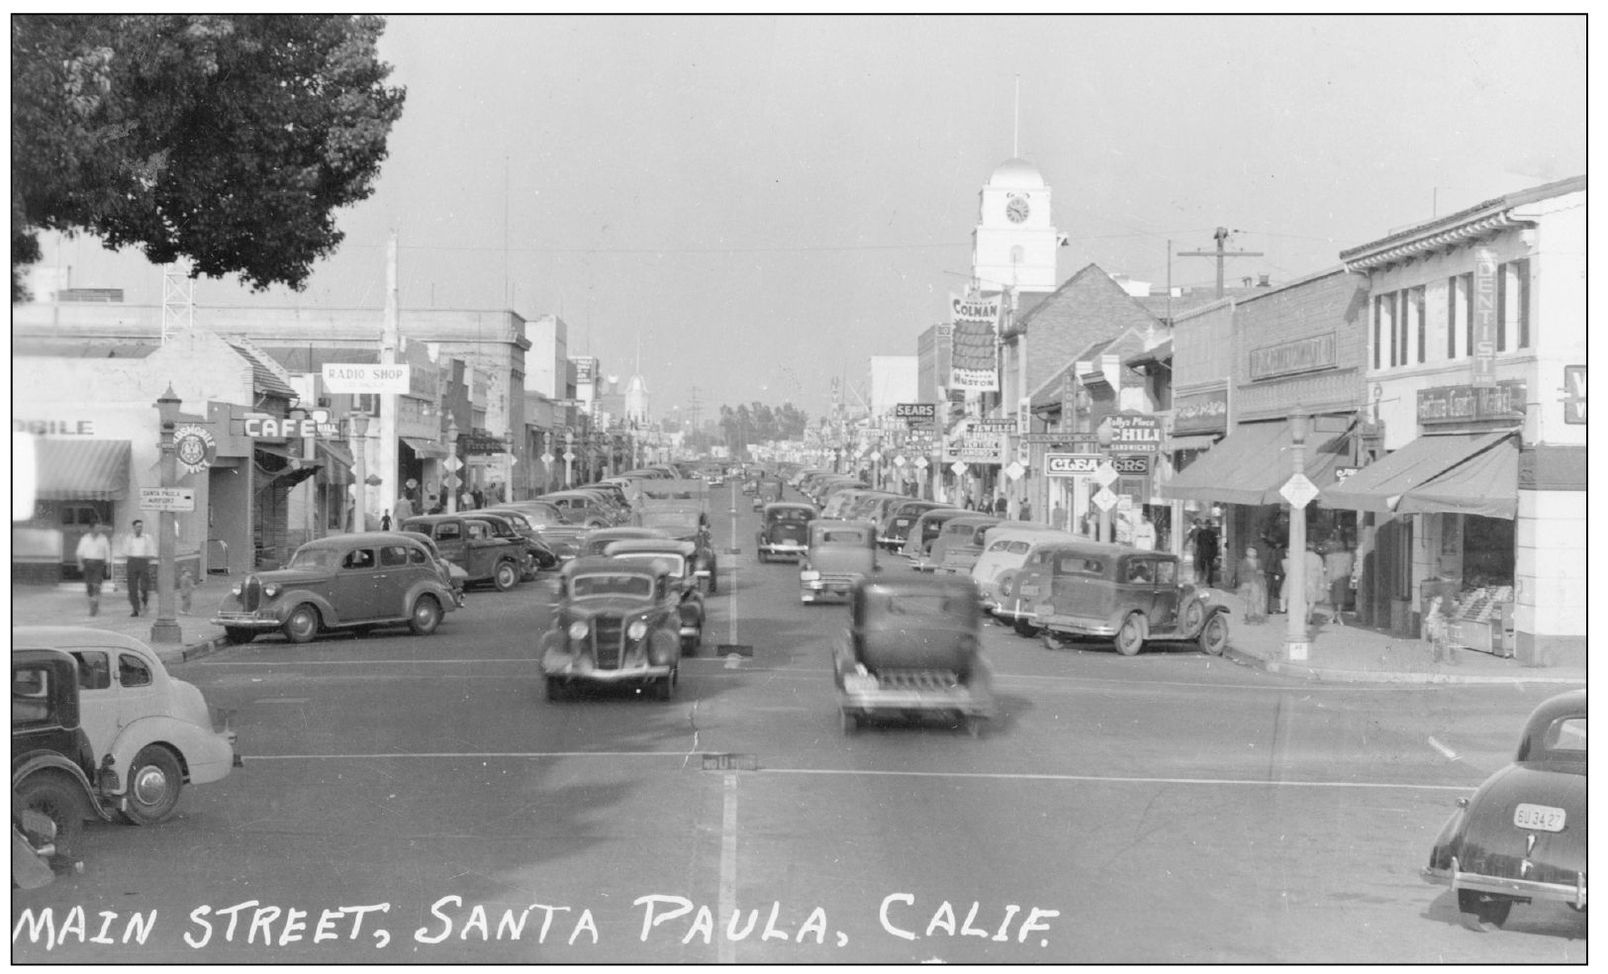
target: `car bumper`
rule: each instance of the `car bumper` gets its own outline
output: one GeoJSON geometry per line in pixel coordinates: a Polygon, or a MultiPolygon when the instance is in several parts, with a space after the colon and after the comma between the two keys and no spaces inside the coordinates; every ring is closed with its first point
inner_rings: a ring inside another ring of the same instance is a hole
{"type": "Polygon", "coordinates": [[[1029,608],[1022,606],[1020,600],[1011,600],[1003,603],[996,603],[991,611],[997,618],[1007,621],[1013,622],[1021,620],[1031,620],[1036,618],[1036,613],[1029,608]]]}
{"type": "Polygon", "coordinates": [[[845,674],[840,689],[839,702],[841,711],[860,714],[903,713],[917,711],[961,713],[968,716],[991,717],[995,711],[994,698],[985,685],[931,686],[890,685],[871,677],[857,677],[853,674],[845,674]],[[867,684],[867,680],[876,681],[874,686],[867,684]]]}
{"type": "Polygon", "coordinates": [[[1110,637],[1116,635],[1118,628],[1103,620],[1090,620],[1067,616],[1060,616],[1049,614],[1028,613],[1042,626],[1052,631],[1076,635],[1110,637]]]}
{"type": "Polygon", "coordinates": [[[1577,873],[1575,884],[1538,882],[1524,879],[1492,876],[1460,871],[1458,860],[1454,857],[1449,868],[1443,869],[1427,867],[1420,871],[1422,878],[1431,884],[1447,886],[1454,890],[1463,890],[1566,903],[1580,909],[1587,908],[1587,887],[1585,873],[1577,873]]]}
{"type": "Polygon", "coordinates": [[[672,666],[643,663],[626,665],[618,668],[604,669],[595,667],[589,657],[573,658],[548,658],[543,659],[542,670],[545,677],[580,680],[609,684],[623,684],[651,682],[670,675],[673,670],[672,666]]]}
{"type": "Polygon", "coordinates": [[[801,600],[805,602],[813,601],[817,598],[827,596],[847,597],[859,580],[859,576],[851,578],[821,579],[805,581],[801,581],[801,600]]]}
{"type": "Polygon", "coordinates": [[[801,555],[807,552],[807,546],[802,544],[776,544],[768,543],[757,546],[759,551],[771,554],[801,555]]]}
{"type": "Polygon", "coordinates": [[[281,619],[252,612],[230,612],[220,611],[210,620],[212,624],[230,628],[261,630],[266,631],[280,628],[283,624],[281,619]]]}

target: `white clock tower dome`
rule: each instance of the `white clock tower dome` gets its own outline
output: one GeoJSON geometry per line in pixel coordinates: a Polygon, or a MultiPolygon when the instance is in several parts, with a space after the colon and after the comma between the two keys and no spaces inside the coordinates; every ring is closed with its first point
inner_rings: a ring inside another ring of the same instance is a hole
{"type": "Polygon", "coordinates": [[[1028,292],[1052,292],[1057,284],[1057,231],[1051,222],[1051,191],[1036,168],[1024,159],[1011,158],[998,166],[980,192],[979,222],[973,230],[973,274],[984,292],[996,292],[1011,287],[1028,292]]]}

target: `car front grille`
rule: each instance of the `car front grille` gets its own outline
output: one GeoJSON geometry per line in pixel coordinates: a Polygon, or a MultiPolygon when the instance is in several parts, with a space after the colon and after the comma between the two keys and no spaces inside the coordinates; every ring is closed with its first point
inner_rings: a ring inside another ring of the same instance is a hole
{"type": "Polygon", "coordinates": [[[262,594],[262,586],[259,578],[253,575],[247,578],[242,588],[241,597],[242,608],[249,612],[253,612],[260,606],[262,594]]]}
{"type": "Polygon", "coordinates": [[[929,691],[950,691],[959,685],[958,675],[952,671],[922,670],[905,669],[903,670],[882,670],[877,673],[879,686],[886,689],[929,691]]]}
{"type": "Polygon", "coordinates": [[[852,584],[858,581],[863,577],[862,573],[854,572],[837,572],[823,571],[821,574],[821,581],[828,583],[852,584]]]}
{"type": "Polygon", "coordinates": [[[616,617],[599,617],[594,620],[593,631],[593,645],[595,665],[600,669],[618,669],[623,655],[624,629],[623,621],[616,617]]]}

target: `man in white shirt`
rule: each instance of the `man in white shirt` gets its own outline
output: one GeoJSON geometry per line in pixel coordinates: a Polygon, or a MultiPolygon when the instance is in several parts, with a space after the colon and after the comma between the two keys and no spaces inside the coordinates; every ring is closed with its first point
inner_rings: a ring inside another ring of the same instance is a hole
{"type": "Polygon", "coordinates": [[[151,569],[158,552],[155,538],[143,533],[143,520],[135,519],[132,523],[132,534],[128,540],[126,552],[127,562],[126,569],[129,600],[132,608],[131,616],[138,616],[148,609],[148,602],[151,569]]]}
{"type": "Polygon", "coordinates": [[[1155,550],[1157,537],[1155,528],[1148,514],[1141,514],[1140,520],[1133,532],[1133,542],[1135,547],[1144,550],[1155,550]]]}
{"type": "Polygon", "coordinates": [[[111,558],[110,542],[105,533],[105,525],[97,521],[92,527],[91,532],[82,536],[78,544],[75,555],[78,567],[84,579],[89,603],[89,614],[93,616],[98,614],[100,592],[111,558]]]}

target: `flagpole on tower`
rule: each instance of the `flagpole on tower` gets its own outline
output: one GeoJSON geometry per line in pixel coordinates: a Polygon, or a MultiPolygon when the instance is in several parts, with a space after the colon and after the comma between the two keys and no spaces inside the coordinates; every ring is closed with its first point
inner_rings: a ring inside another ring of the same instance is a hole
{"type": "Polygon", "coordinates": [[[1020,74],[1015,75],[1015,95],[1013,109],[1013,149],[1012,158],[1020,158],[1019,145],[1019,114],[1020,92],[1020,74]]]}

